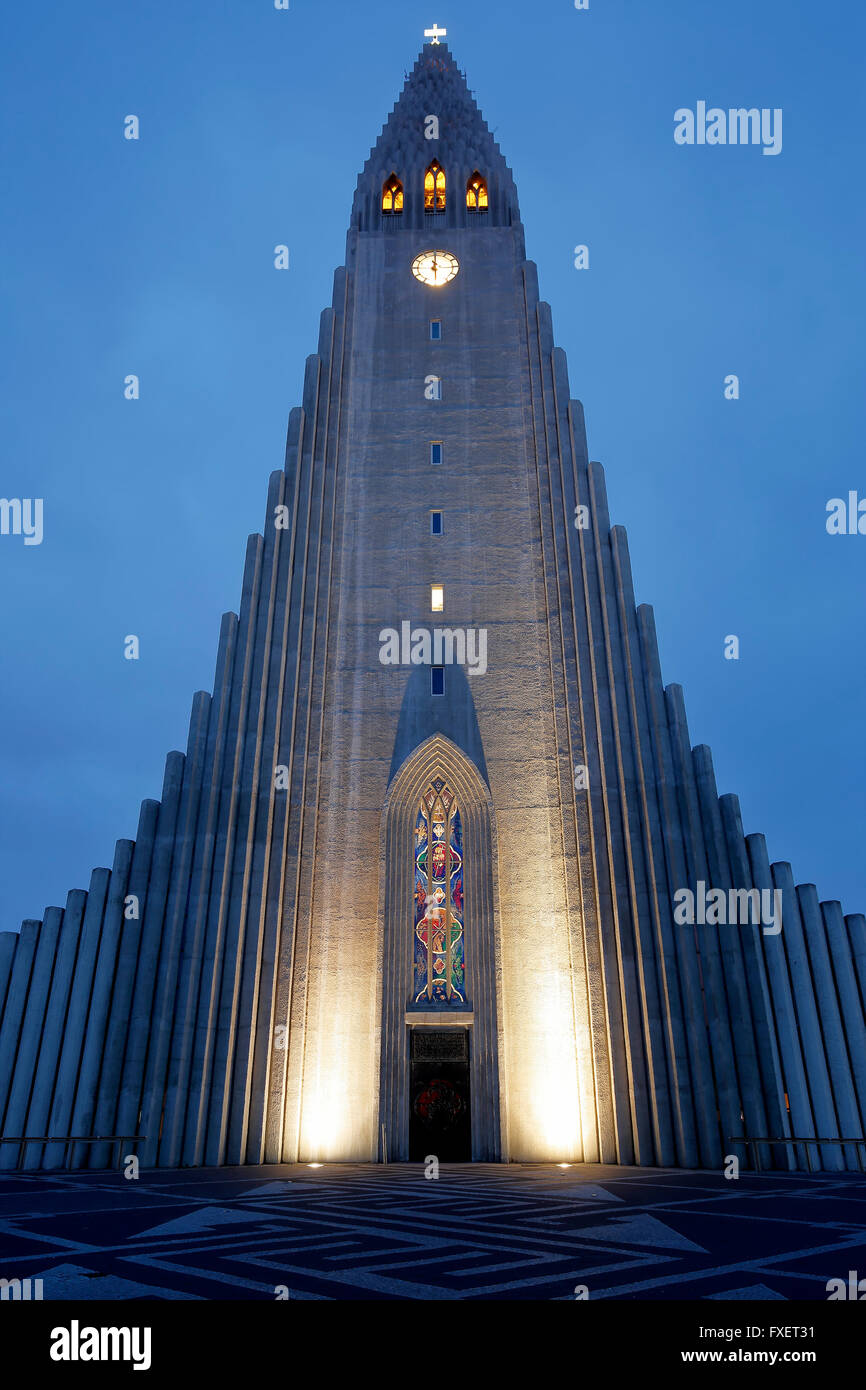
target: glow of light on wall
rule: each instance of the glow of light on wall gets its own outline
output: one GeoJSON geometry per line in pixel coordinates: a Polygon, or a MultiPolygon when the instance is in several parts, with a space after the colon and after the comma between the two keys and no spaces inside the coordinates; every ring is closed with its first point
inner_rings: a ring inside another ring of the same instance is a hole
{"type": "MultiPolygon", "coordinates": [[[[521,1097],[516,1124],[512,1134],[516,1156],[538,1162],[579,1161],[582,1157],[582,1138],[572,997],[567,961],[549,961],[533,976],[531,994],[518,1013],[516,1021],[520,1036],[520,1058],[515,1079],[521,1097]]],[[[554,918],[540,939],[553,942],[564,937],[562,924],[554,918]]]]}
{"type": "Polygon", "coordinates": [[[335,1158],[340,1137],[339,1110],[336,1097],[322,1086],[320,1077],[317,1092],[309,1101],[305,1098],[301,1144],[302,1156],[314,1160],[335,1158]]]}

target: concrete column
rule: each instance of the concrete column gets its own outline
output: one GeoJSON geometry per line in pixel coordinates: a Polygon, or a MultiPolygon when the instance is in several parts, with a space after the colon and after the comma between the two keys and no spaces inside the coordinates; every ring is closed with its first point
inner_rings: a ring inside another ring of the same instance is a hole
{"type": "MultiPolygon", "coordinates": [[[[805,935],[823,1039],[824,1050],[831,1079],[836,1111],[841,1137],[860,1137],[862,1127],[830,956],[821,909],[814,884],[804,884],[796,888],[805,935]]],[[[844,1148],[845,1163],[856,1171],[859,1166],[856,1148],[844,1148]]]]}
{"type": "Polygon", "coordinates": [[[629,553],[625,529],[614,526],[610,536],[617,587],[629,721],[632,731],[636,787],[633,798],[641,827],[640,843],[634,846],[634,863],[644,862],[644,887],[637,900],[644,968],[651,1056],[648,1060],[651,1088],[657,1103],[662,1087],[669,1093],[670,1136],[661,1111],[658,1123],[657,1162],[666,1166],[677,1163],[697,1166],[697,1152],[687,1043],[672,930],[672,912],[667,890],[664,846],[661,838],[658,793],[659,769],[648,722],[645,672],[639,636],[629,553]],[[654,1011],[658,1010],[658,1018],[653,1027],[654,1011]]]}
{"type": "Polygon", "coordinates": [[[8,987],[0,1034],[0,1123],[3,1119],[13,1076],[20,1032],[25,1012],[28,993],[41,924],[38,920],[29,919],[22,923],[8,987]]]}
{"type": "MultiPolygon", "coordinates": [[[[39,932],[28,992],[14,1061],[8,1100],[4,1119],[3,1132],[8,1135],[22,1135],[26,1133],[26,1119],[42,1035],[46,1020],[46,1009],[63,915],[62,908],[48,907],[39,932]]],[[[19,1150],[13,1145],[0,1145],[0,1169],[7,1170],[16,1168],[19,1150]]]]}
{"type": "MultiPolygon", "coordinates": [[[[39,1052],[26,1124],[26,1133],[43,1135],[47,1133],[58,1062],[61,1054],[68,1003],[73,985],[82,921],[88,895],[82,890],[72,890],[68,895],[62,922],[39,1052]]],[[[39,1169],[42,1165],[44,1146],[40,1144],[27,1144],[22,1167],[31,1170],[39,1169]]]]}
{"type": "Polygon", "coordinates": [[[860,997],[864,1010],[866,1010],[866,917],[862,914],[850,914],[845,917],[845,923],[848,930],[852,959],[859,987],[860,997]]]}
{"type": "MultiPolygon", "coordinates": [[[[583,1153],[598,1154],[598,1125],[593,1047],[585,1042],[591,1039],[590,985],[587,976],[587,937],[597,933],[597,913],[587,900],[581,874],[581,852],[588,852],[589,809],[587,791],[574,789],[575,766],[586,763],[582,713],[583,695],[578,657],[577,596],[574,565],[580,561],[579,550],[572,548],[570,535],[576,503],[576,469],[570,425],[567,366],[563,352],[555,350],[549,306],[538,302],[535,309],[537,331],[529,348],[532,357],[539,348],[539,379],[541,399],[535,431],[540,445],[532,484],[538,488],[539,516],[550,613],[549,652],[545,681],[550,683],[556,759],[550,770],[551,800],[559,808],[557,829],[563,846],[563,909],[569,967],[574,1061],[583,1153]]],[[[589,954],[597,954],[597,943],[590,943],[589,954]]]]}
{"type": "MultiPolygon", "coordinates": [[[[83,917],[74,977],[70,996],[47,1132],[51,1135],[70,1135],[83,1051],[87,1031],[92,987],[98,956],[105,906],[111,875],[107,867],[93,870],[83,917]]],[[[62,1144],[46,1145],[42,1168],[54,1168],[62,1165],[67,1154],[62,1144]]]]}
{"type": "MultiPolygon", "coordinates": [[[[131,840],[118,840],[108,890],[88,1012],[78,1083],[72,1117],[70,1133],[92,1136],[100,1073],[104,1056],[105,1034],[109,1014],[117,953],[123,919],[123,907],[134,846],[131,840]]],[[[73,1146],[70,1152],[70,1167],[87,1167],[90,1146],[73,1146]]]]}
{"type": "MultiPolygon", "coordinates": [[[[723,1156],[732,1151],[731,1139],[744,1133],[736,1058],[717,929],[696,925],[692,929],[699,958],[704,989],[705,1015],[712,1046],[712,1061],[715,1078],[715,1097],[720,1119],[716,1162],[721,1166],[723,1156]]],[[[698,881],[708,882],[710,877],[695,771],[681,687],[670,684],[665,690],[670,738],[676,776],[679,787],[680,811],[689,881],[678,886],[696,892],[698,881]]],[[[743,1149],[740,1155],[744,1160],[746,1156],[743,1149]]]]}
{"type": "Polygon", "coordinates": [[[636,954],[634,881],[628,848],[629,832],[629,807],[623,780],[623,751],[616,694],[625,679],[615,656],[611,630],[614,587],[610,559],[610,530],[603,470],[599,464],[589,463],[588,490],[590,509],[590,538],[598,587],[594,620],[598,683],[593,694],[600,707],[603,736],[605,788],[607,804],[605,845],[612,907],[610,926],[617,959],[611,982],[618,992],[626,1057],[626,1074],[614,1072],[616,1087],[630,1112],[631,1136],[618,1128],[618,1161],[627,1164],[654,1163],[658,1130],[650,1104],[643,1037],[643,991],[636,954]]]}
{"type": "Polygon", "coordinates": [[[204,781],[178,985],[171,1054],[168,1066],[163,1131],[159,1156],[160,1166],[175,1166],[184,1152],[188,1161],[198,1161],[203,1135],[203,1119],[209,1088],[206,1061],[212,1043],[213,999],[218,995],[227,904],[231,883],[231,848],[241,807],[248,793],[239,772],[244,735],[258,590],[261,582],[262,537],[252,535],[248,540],[234,661],[215,694],[204,759],[207,772],[204,781]]]}
{"type": "Polygon", "coordinates": [[[570,401],[566,355],[556,348],[552,357],[560,463],[561,525],[564,529],[563,565],[567,565],[567,585],[563,580],[563,663],[569,713],[569,753],[566,784],[562,787],[565,856],[574,981],[573,985],[583,1162],[600,1161],[602,1133],[611,1154],[615,1152],[610,1069],[603,991],[593,989],[593,981],[602,979],[598,894],[593,866],[596,856],[590,788],[577,790],[573,784],[577,766],[590,767],[586,728],[589,658],[588,617],[580,580],[586,563],[581,533],[573,525],[587,462],[585,435],[579,404],[570,401]]]}
{"type": "MultiPolygon", "coordinates": [[[[160,810],[159,801],[145,800],[141,806],[137,833],[119,927],[119,939],[99,1087],[93,1119],[93,1129],[96,1134],[119,1133],[115,1125],[123,1063],[131,1012],[154,845],[160,810]],[[134,897],[137,903],[129,902],[129,912],[137,910],[138,916],[128,916],[126,903],[134,897]]],[[[115,1162],[114,1145],[91,1145],[87,1167],[101,1169],[115,1162]]]]}
{"type": "MultiPolygon", "coordinates": [[[[784,922],[783,916],[783,932],[778,934],[761,934],[760,940],[764,958],[782,1070],[782,1081],[788,1104],[788,1118],[780,1134],[815,1138],[814,1121],[783,938],[784,922]]],[[[746,837],[752,880],[756,888],[762,893],[775,891],[764,835],[752,834],[746,837]]],[[[774,1154],[775,1167],[792,1169],[808,1167],[806,1146],[797,1147],[786,1146],[774,1154]]]]}
{"type": "MultiPolygon", "coordinates": [[[[169,1059],[184,927],[204,768],[204,758],[211,701],[207,695],[199,692],[194,701],[181,797],[177,820],[154,996],[141,1108],[141,1131],[148,1137],[138,1150],[143,1167],[157,1162],[165,1092],[166,1071],[169,1059]]],[[[223,619],[219,662],[230,660],[234,649],[235,616],[226,614],[223,619]]]]}
{"type": "MultiPolygon", "coordinates": [[[[754,923],[729,924],[730,931],[738,935],[754,1029],[755,1041],[766,1115],[767,1134],[783,1136],[789,1133],[780,1058],[761,938],[765,934],[760,920],[754,923]]],[[[728,794],[719,798],[719,809],[731,873],[731,882],[734,887],[753,890],[754,883],[745,843],[739,802],[736,796],[728,794]]],[[[762,1167],[771,1162],[771,1156],[761,1154],[762,1167]]],[[[755,915],[750,909],[749,918],[755,915]]]]}
{"type": "MultiPolygon", "coordinates": [[[[270,1026],[267,1039],[260,1036],[253,1092],[264,1086],[265,1106],[262,1114],[264,1162],[281,1162],[287,1152],[285,1137],[287,1119],[291,1007],[296,947],[296,918],[297,848],[294,832],[297,815],[288,790],[275,797],[271,855],[266,900],[266,937],[274,941],[274,975],[270,1026]],[[282,1047],[272,1046],[277,1027],[281,1029],[282,1047]]],[[[292,568],[283,642],[282,695],[276,741],[275,764],[288,767],[290,787],[293,781],[298,707],[298,668],[307,534],[309,522],[309,468],[305,462],[306,416],[298,409],[291,414],[286,464],[287,490],[291,484],[293,497],[292,568]]]]}
{"type": "MultiPolygon", "coordinates": [[[[273,667],[279,665],[279,652],[273,652],[278,595],[277,535],[266,519],[263,543],[262,572],[257,608],[241,778],[246,793],[238,807],[237,828],[232,855],[231,880],[221,1012],[230,1023],[212,1080],[212,1095],[223,1094],[220,1145],[226,1163],[233,1164],[245,1161],[250,1060],[253,1023],[257,1004],[262,915],[261,880],[255,873],[260,820],[267,826],[273,797],[272,752],[265,735],[269,686],[273,667]]],[[[281,494],[282,478],[276,474],[269,490],[268,511],[271,516],[281,494]]],[[[321,319],[320,350],[328,346],[326,339],[334,314],[326,310],[321,319]]]]}
{"type": "MultiPolygon", "coordinates": [[[[176,751],[168,754],[143,914],[141,933],[118,1097],[114,1132],[132,1135],[147,1132],[141,1128],[142,1093],[148,1051],[153,1000],[164,925],[165,910],[185,766],[184,755],[176,751]]],[[[207,704],[208,696],[197,696],[203,700],[207,704]]],[[[141,1146],[135,1152],[142,1154],[141,1146]]]]}
{"type": "Polygon", "coordinates": [[[14,957],[20,934],[16,931],[2,931],[0,935],[0,1028],[2,1028],[2,1019],[8,984],[12,972],[14,957]]]}
{"type": "Polygon", "coordinates": [[[239,820],[252,790],[243,782],[243,762],[256,642],[256,620],[262,580],[263,539],[259,535],[250,538],[230,710],[223,761],[223,776],[214,854],[214,872],[202,966],[202,989],[199,1003],[197,1065],[192,1091],[200,1094],[200,1123],[196,1133],[198,1151],[204,1141],[203,1159],[208,1165],[222,1163],[222,1130],[226,1100],[222,1077],[230,1065],[230,1042],[233,1028],[232,1003],[237,966],[236,947],[230,915],[234,852],[239,820]],[[229,1002],[222,1005],[227,990],[229,1002]],[[212,1144],[215,1126],[218,1137],[212,1144]]]}
{"type": "Polygon", "coordinates": [[[852,1133],[863,1134],[866,1121],[866,1022],[853,959],[851,938],[838,902],[832,901],[821,904],[824,925],[847,1046],[847,1055],[850,1065],[859,1108],[859,1128],[852,1133]]]}
{"type": "Polygon", "coordinates": [[[269,541],[266,569],[270,573],[267,646],[267,658],[263,665],[255,767],[251,775],[254,783],[247,837],[249,858],[247,888],[248,900],[240,997],[238,1003],[235,1073],[231,1092],[226,1162],[262,1162],[263,1105],[266,1088],[257,1096],[252,1082],[258,1044],[257,1033],[262,1026],[270,1035],[274,971],[274,934],[267,931],[267,883],[278,794],[274,788],[275,750],[278,736],[280,695],[285,673],[285,634],[289,595],[288,562],[291,546],[291,530],[275,531],[273,524],[274,507],[287,504],[285,473],[273,473],[270,482],[265,538],[269,541]]]}
{"type": "MultiPolygon", "coordinates": [[[[747,1135],[761,1136],[767,1134],[767,1118],[756,1046],[756,1021],[753,1017],[737,927],[698,927],[699,936],[714,934],[719,940],[730,1018],[737,1022],[732,1031],[740,1089],[741,1108],[747,1135]]],[[[718,795],[710,750],[705,746],[697,746],[693,752],[712,888],[722,889],[727,897],[727,890],[733,886],[719,811],[718,795]]]]}
{"type": "MultiPolygon", "coordinates": [[[[782,936],[793,989],[793,994],[816,1130],[818,1138],[836,1138],[840,1136],[834,1104],[831,1080],[824,1049],[818,1010],[798,897],[789,863],[772,864],[774,885],[782,892],[782,936]]],[[[827,1171],[842,1171],[846,1164],[839,1146],[825,1145],[818,1151],[812,1145],[812,1162],[816,1168],[819,1162],[827,1171]]]]}
{"type": "Polygon", "coordinates": [[[688,886],[689,880],[666,711],[653,611],[647,604],[636,609],[645,675],[649,725],[653,741],[660,820],[660,835],[667,872],[667,886],[659,886],[660,910],[667,915],[663,946],[669,961],[674,962],[679,973],[688,1051],[688,1069],[694,1109],[694,1147],[689,1141],[689,1130],[684,1122],[682,1164],[692,1167],[718,1165],[719,1141],[710,1038],[706,1023],[699,962],[694,927],[673,922],[673,898],[678,889],[688,886]]]}
{"type": "MultiPolygon", "coordinates": [[[[574,737],[574,749],[581,748],[574,760],[587,767],[589,788],[575,799],[582,939],[586,962],[594,1095],[596,1112],[594,1133],[583,1110],[585,1161],[615,1162],[620,1151],[619,1136],[624,1134],[631,1149],[631,1114],[621,1080],[627,1069],[615,943],[605,925],[612,917],[611,864],[607,849],[607,828],[610,816],[607,781],[595,633],[601,629],[599,588],[594,541],[587,530],[570,529],[579,724],[574,737]]],[[[590,506],[589,465],[583,409],[579,402],[570,401],[572,456],[574,464],[574,505],[590,506]]],[[[525,293],[537,294],[536,270],[529,262],[524,268],[525,293]]]]}

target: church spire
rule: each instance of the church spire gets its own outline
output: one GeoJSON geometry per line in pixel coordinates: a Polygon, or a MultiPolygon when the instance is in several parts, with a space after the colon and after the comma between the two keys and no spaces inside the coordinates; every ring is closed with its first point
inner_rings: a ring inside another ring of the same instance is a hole
{"type": "Polygon", "coordinates": [[[520,221],[517,193],[512,175],[447,44],[441,41],[446,32],[437,25],[423,48],[359,178],[353,206],[352,227],[362,231],[413,229],[436,225],[452,227],[476,224],[493,225],[510,225],[520,221]],[[399,198],[394,196],[397,182],[402,186],[399,198]],[[432,167],[433,186],[428,177],[432,167]]]}

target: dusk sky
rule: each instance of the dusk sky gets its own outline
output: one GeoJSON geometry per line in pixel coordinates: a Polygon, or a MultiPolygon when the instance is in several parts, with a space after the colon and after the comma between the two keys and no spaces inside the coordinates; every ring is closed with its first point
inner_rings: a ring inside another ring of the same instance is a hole
{"type": "Polygon", "coordinates": [[[828,535],[827,501],[866,491],[864,457],[862,88],[866,19],[862,5],[804,0],[594,0],[581,12],[569,1],[422,4],[293,1],[285,12],[268,0],[153,0],[144,6],[20,5],[7,11],[0,102],[4,135],[2,392],[4,446],[0,496],[44,499],[43,544],[0,535],[0,876],[3,930],[42,913],[112,860],[115,839],[135,836],[141,798],[159,796],[166,752],[185,747],[192,692],[211,688],[221,613],[238,607],[246,535],[263,527],[268,475],[283,464],[286,427],[344,249],[354,184],[434,20],[440,25],[516,178],[528,246],[586,417],[591,456],[606,466],[612,520],[628,528],[637,601],[654,605],[665,680],[684,686],[692,742],[712,746],[720,791],[740,794],[745,832],[763,831],[771,854],[850,912],[866,910],[863,838],[866,535],[828,535]],[[782,149],[675,144],[674,111],[698,106],[782,109],[782,149]],[[140,637],[141,660],[124,660],[125,635],[140,637]],[[124,400],[124,377],[139,375],[141,399],[124,400]],[[290,246],[290,270],[274,269],[274,246],[290,246]],[[126,115],[140,117],[140,140],[123,139],[126,115]],[[740,637],[740,660],[724,659],[727,635],[740,637]],[[574,246],[589,247],[589,269],[574,269],[574,246]],[[739,376],[740,400],[724,399],[727,375],[739,376]]]}

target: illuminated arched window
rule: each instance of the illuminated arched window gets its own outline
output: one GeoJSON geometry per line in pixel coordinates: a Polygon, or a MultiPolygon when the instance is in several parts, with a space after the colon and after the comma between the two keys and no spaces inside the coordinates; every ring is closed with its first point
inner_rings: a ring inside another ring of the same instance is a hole
{"type": "Polygon", "coordinates": [[[480,173],[476,170],[471,176],[467,183],[466,205],[468,209],[476,211],[484,211],[488,209],[488,191],[486,181],[480,173]]]}
{"type": "Polygon", "coordinates": [[[439,211],[444,209],[446,205],[446,179],[445,172],[435,159],[425,174],[425,210],[430,211],[439,211]]]}
{"type": "Polygon", "coordinates": [[[390,178],[383,184],[382,201],[382,213],[403,213],[403,184],[393,172],[390,178]]]}
{"type": "Polygon", "coordinates": [[[463,932],[463,853],[461,819],[456,799],[442,778],[435,778],[421,799],[415,829],[414,872],[415,876],[414,906],[414,970],[413,999],[416,1004],[428,1003],[434,1007],[463,1006],[466,998],[463,932]]]}

